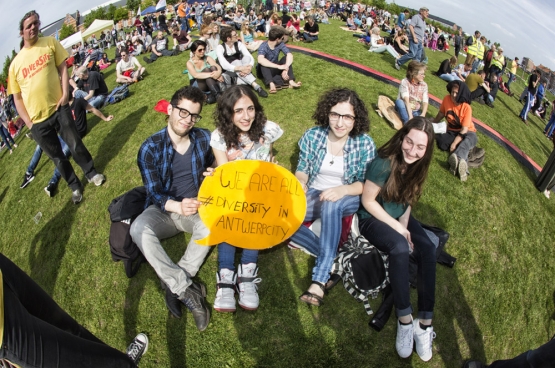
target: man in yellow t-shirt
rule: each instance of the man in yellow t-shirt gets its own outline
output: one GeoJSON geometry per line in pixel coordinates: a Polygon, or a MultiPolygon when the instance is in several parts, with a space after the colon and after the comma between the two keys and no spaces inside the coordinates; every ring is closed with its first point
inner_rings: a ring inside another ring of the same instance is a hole
{"type": "Polygon", "coordinates": [[[98,186],[102,184],[105,180],[104,176],[96,172],[92,158],[77,132],[68,101],[69,77],[65,61],[69,55],[58,41],[51,37],[39,37],[40,20],[38,15],[34,10],[26,13],[20,23],[20,34],[22,38],[22,48],[10,65],[9,72],[8,94],[13,94],[15,103],[18,113],[32,133],[34,139],[41,148],[54,163],[61,175],[68,184],[72,191],[72,201],[76,204],[82,200],[82,184],[77,177],[69,160],[64,154],[57,136],[57,132],[67,144],[75,161],[83,170],[88,180],[98,186]]]}
{"type": "Polygon", "coordinates": [[[506,84],[505,84],[509,91],[510,93],[510,85],[513,81],[513,78],[515,78],[518,67],[519,58],[517,57],[515,57],[511,64],[510,72],[508,80],[506,84]]]}

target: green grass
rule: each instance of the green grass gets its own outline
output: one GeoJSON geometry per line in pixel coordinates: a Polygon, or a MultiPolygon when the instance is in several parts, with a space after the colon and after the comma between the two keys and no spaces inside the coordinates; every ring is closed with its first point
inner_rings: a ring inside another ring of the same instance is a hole
{"type": "MultiPolygon", "coordinates": [[[[442,227],[452,234],[446,249],[459,260],[453,270],[438,265],[436,298],[434,358],[426,365],[415,355],[402,361],[394,351],[395,326],[393,317],[380,334],[368,328],[364,308],[339,286],[332,291],[321,308],[312,308],[298,301],[298,296],[308,287],[314,260],[306,254],[280,246],[260,252],[261,304],[257,312],[238,311],[234,314],[214,313],[207,331],[198,333],[189,312],[180,320],[169,318],[156,274],[145,264],[133,279],[126,278],[121,264],[111,261],[108,242],[109,222],[107,207],[112,198],[142,183],[135,159],[140,143],[167,124],[163,115],[152,110],[159,99],[169,99],[175,90],[189,83],[183,72],[188,52],[176,57],[165,57],[147,66],[148,74],[144,81],[130,87],[131,95],[126,101],[106,107],[103,111],[116,117],[107,123],[89,115],[89,132],[84,141],[107,180],[103,187],[85,186],[84,200],[78,207],[71,203],[69,190],[62,184],[56,197],[48,199],[43,190],[54,169],[52,163],[44,157],[36,170],[36,179],[24,190],[18,189],[35,144],[20,135],[13,155],[1,152],[0,191],[2,232],[0,236],[1,251],[32,276],[65,310],[105,342],[123,351],[136,332],[147,332],[151,345],[140,367],[357,367],[459,367],[468,357],[489,361],[513,356],[545,343],[553,334],[555,260],[553,226],[555,205],[534,188],[535,175],[519,164],[507,151],[480,133],[479,145],[487,150],[484,166],[472,171],[466,184],[449,174],[446,154],[436,149],[424,194],[413,212],[423,222],[442,227]],[[37,225],[32,219],[39,210],[43,217],[37,225]]],[[[371,135],[379,147],[393,135],[393,129],[373,111],[380,93],[395,99],[398,89],[338,66],[296,53],[294,66],[297,79],[303,82],[301,90],[286,90],[262,100],[268,119],[279,123],[286,133],[275,145],[278,161],[288,169],[296,168],[296,144],[302,133],[313,124],[311,117],[320,93],[333,86],[346,86],[358,91],[371,111],[371,135]]],[[[474,116],[498,130],[542,166],[553,147],[542,134],[544,123],[532,116],[527,127],[518,118],[521,104],[500,92],[493,110],[473,103],[474,116]]],[[[388,54],[371,54],[348,32],[340,31],[335,20],[331,26],[321,25],[321,40],[304,46],[352,60],[402,79],[407,68],[396,71],[388,54]]],[[[217,251],[212,251],[197,277],[207,285],[209,303],[214,303],[217,251]]],[[[178,261],[189,237],[183,234],[162,242],[171,258],[178,261]]],[[[446,93],[444,82],[428,73],[430,92],[441,99],[446,93]]],[[[201,126],[213,129],[212,106],[205,106],[201,126]]],[[[430,71],[449,55],[428,51],[430,71]]],[[[115,65],[104,71],[109,87],[115,86],[115,65]]],[[[523,84],[513,84],[513,91],[520,92],[523,84]]],[[[416,292],[411,296],[416,309],[416,292]]],[[[429,116],[438,112],[432,107],[429,116]]]]}

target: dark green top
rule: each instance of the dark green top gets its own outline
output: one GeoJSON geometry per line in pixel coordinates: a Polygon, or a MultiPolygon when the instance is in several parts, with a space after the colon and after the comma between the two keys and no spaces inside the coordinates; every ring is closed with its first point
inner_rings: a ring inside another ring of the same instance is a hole
{"type": "MultiPolygon", "coordinates": [[[[366,171],[365,179],[370,181],[382,188],[388,179],[391,173],[390,160],[379,157],[376,157],[369,165],[366,171]]],[[[397,219],[404,214],[409,205],[406,204],[401,204],[393,202],[385,202],[380,192],[376,199],[377,201],[392,218],[397,219]]],[[[358,213],[359,219],[371,218],[373,216],[365,209],[361,203],[358,213]]]]}

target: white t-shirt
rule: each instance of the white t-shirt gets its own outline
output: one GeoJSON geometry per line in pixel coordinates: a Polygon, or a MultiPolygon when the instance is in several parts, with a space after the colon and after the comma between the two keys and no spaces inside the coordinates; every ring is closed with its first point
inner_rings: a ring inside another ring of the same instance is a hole
{"type": "Polygon", "coordinates": [[[239,149],[227,147],[223,136],[217,129],[212,132],[210,144],[213,149],[225,152],[229,161],[245,159],[251,159],[265,161],[269,161],[271,158],[271,144],[282,136],[283,131],[278,124],[267,120],[263,130],[265,135],[257,142],[252,142],[246,134],[242,134],[239,139],[239,149]]]}
{"type": "Polygon", "coordinates": [[[337,187],[343,185],[344,165],[344,159],[343,155],[339,156],[333,156],[328,150],[321,165],[320,170],[311,186],[311,188],[322,191],[331,188],[337,187]]]}
{"type": "Polygon", "coordinates": [[[134,70],[135,66],[140,69],[141,65],[138,61],[134,56],[130,56],[128,62],[125,62],[123,58],[119,61],[116,67],[117,72],[120,74],[128,70],[134,70]]]}

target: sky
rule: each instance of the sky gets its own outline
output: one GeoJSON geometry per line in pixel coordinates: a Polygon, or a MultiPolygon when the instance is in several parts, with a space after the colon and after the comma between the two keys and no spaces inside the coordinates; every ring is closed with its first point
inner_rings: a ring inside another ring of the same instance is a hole
{"type": "MultiPolygon", "coordinates": [[[[536,65],[542,64],[555,71],[555,49],[554,45],[555,29],[549,26],[555,18],[555,0],[466,0],[462,1],[452,0],[394,0],[399,6],[407,6],[416,10],[425,5],[430,9],[430,14],[449,20],[463,27],[466,32],[472,33],[477,29],[491,41],[500,43],[504,50],[506,55],[510,57],[528,57],[533,60],[536,65]]],[[[0,22],[0,64],[4,62],[6,55],[10,54],[12,49],[19,50],[19,21],[26,12],[34,9],[40,14],[42,24],[47,25],[77,10],[83,12],[106,1],[107,0],[59,0],[55,1],[37,0],[28,0],[23,7],[14,7],[12,2],[6,1],[0,1],[0,14],[5,14],[4,21],[0,22]]]]}

